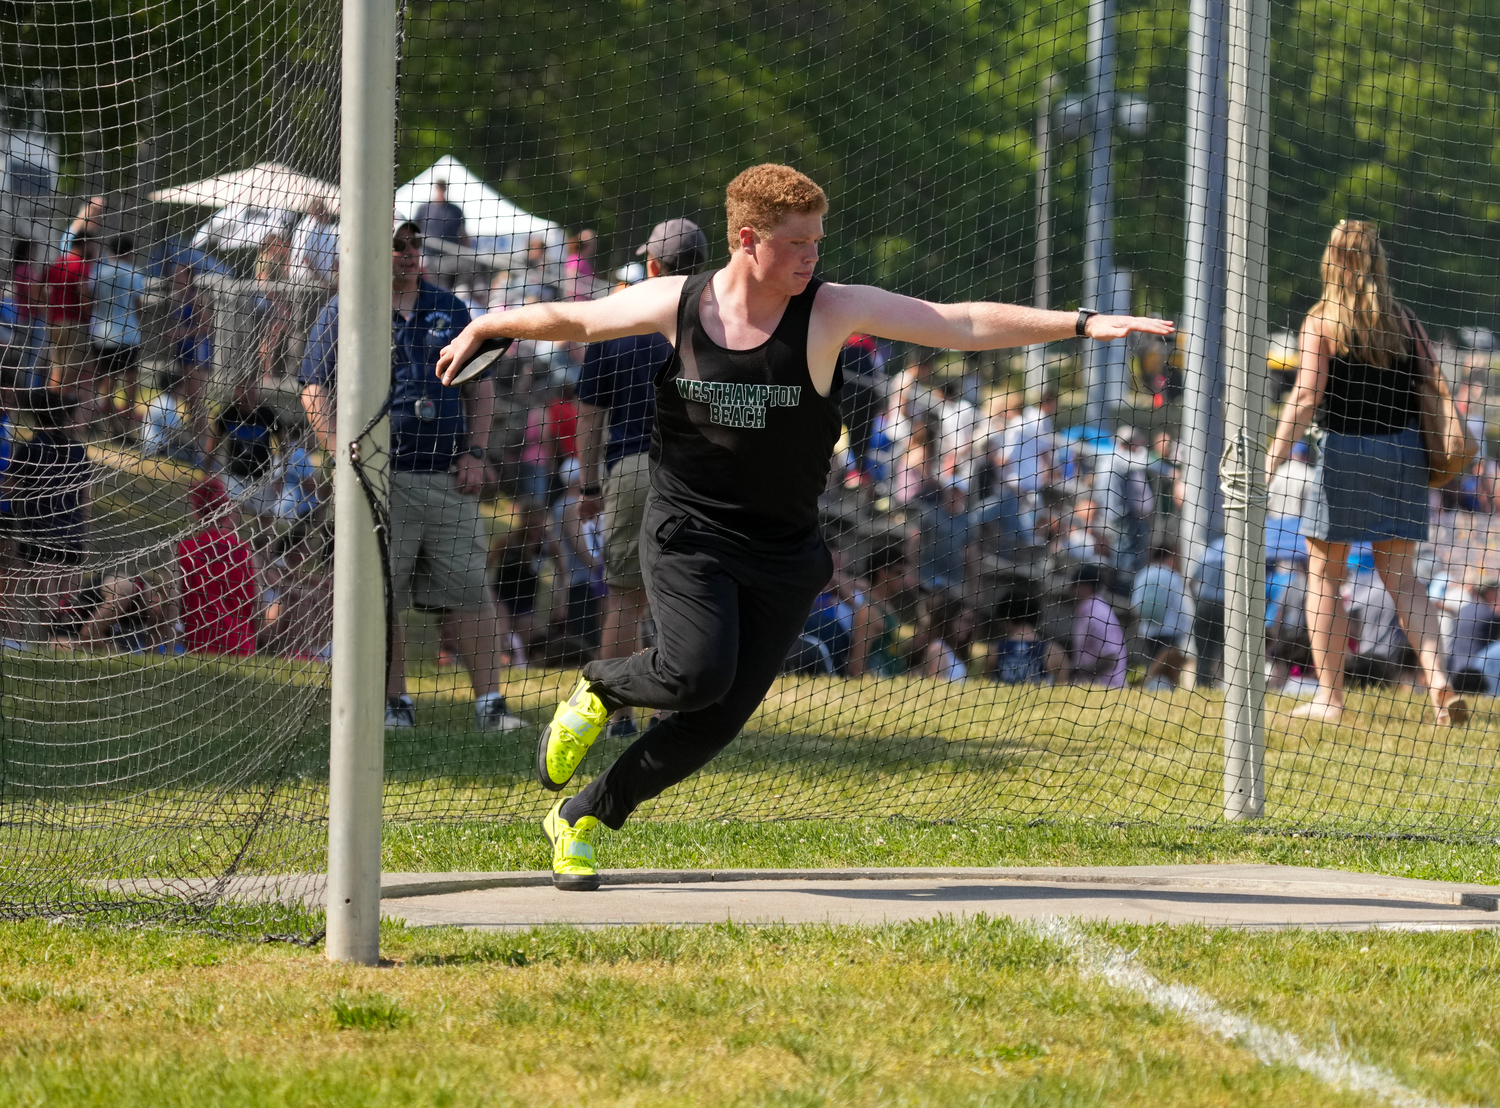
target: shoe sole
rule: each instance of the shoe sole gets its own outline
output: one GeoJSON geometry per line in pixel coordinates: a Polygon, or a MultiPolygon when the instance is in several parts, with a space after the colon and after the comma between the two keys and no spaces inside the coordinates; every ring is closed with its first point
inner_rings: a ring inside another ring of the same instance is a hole
{"type": "Polygon", "coordinates": [[[568,781],[557,783],[553,782],[547,771],[546,758],[552,723],[548,723],[543,729],[538,743],[536,768],[539,782],[546,789],[555,793],[566,787],[568,781]]]}
{"type": "Polygon", "coordinates": [[[600,887],[601,879],[597,874],[591,876],[564,874],[554,872],[552,878],[554,887],[562,891],[595,891],[600,887]]]}

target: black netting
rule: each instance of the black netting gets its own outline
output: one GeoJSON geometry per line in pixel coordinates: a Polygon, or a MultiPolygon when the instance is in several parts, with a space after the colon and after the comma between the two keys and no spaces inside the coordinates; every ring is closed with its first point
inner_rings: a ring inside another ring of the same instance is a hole
{"type": "MultiPolygon", "coordinates": [[[[430,361],[469,319],[538,302],[585,302],[646,278],[654,227],[685,218],[703,230],[709,269],[728,261],[724,187],[745,166],[783,161],[814,177],[830,197],[820,275],[939,301],[1000,300],[1175,318],[1178,337],[964,352],[854,335],[841,355],[843,429],[819,512],[837,569],[761,708],[723,756],[640,811],[643,820],[849,816],[1210,822],[1224,815],[1224,610],[1238,589],[1218,478],[1224,435],[1229,139],[1225,4],[629,4],[464,0],[404,8],[395,195],[396,282],[390,451],[360,453],[368,488],[388,511],[389,598],[400,615],[388,692],[387,819],[400,822],[534,820],[552,799],[534,783],[535,736],[586,660],[655,643],[632,544],[644,508],[649,381],[664,349],[522,339],[461,391],[436,386],[430,361]]],[[[191,915],[221,901],[314,895],[325,849],[334,458],[349,459],[336,425],[339,8],[185,4],[7,4],[0,15],[0,227],[4,440],[0,782],[0,910],[16,915],[102,910],[191,915]]],[[[1492,695],[1500,679],[1496,473],[1488,419],[1496,310],[1495,15],[1475,5],[1273,4],[1268,252],[1264,433],[1274,463],[1265,508],[1264,658],[1266,819],[1279,826],[1463,836],[1495,834],[1492,695]],[[1421,403],[1438,377],[1475,446],[1430,490],[1421,403]],[[1468,726],[1435,726],[1452,695],[1429,696],[1432,680],[1464,691],[1468,726]]],[[[589,754],[586,781],[650,721],[639,711],[589,754]]]]}

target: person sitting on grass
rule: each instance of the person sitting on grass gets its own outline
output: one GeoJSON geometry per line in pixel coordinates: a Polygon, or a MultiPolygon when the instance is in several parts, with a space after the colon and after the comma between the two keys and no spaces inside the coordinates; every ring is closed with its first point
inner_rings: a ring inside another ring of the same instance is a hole
{"type": "Polygon", "coordinates": [[[867,558],[861,574],[867,585],[862,603],[855,609],[848,672],[851,677],[873,676],[888,677],[904,672],[907,663],[899,641],[900,620],[896,610],[898,598],[912,587],[910,568],[904,552],[904,545],[899,538],[891,538],[876,548],[867,558]]]}
{"type": "Polygon", "coordinates": [[[168,594],[157,575],[108,574],[103,577],[97,589],[97,603],[79,635],[81,644],[94,649],[110,649],[125,653],[144,653],[158,648],[168,652],[173,645],[175,623],[168,594]]]}
{"type": "Polygon", "coordinates": [[[258,593],[255,567],[250,547],[232,527],[232,505],[223,484],[215,477],[195,483],[188,492],[191,513],[200,528],[194,535],[177,543],[176,580],[183,640],[188,652],[242,655],[254,654],[256,645],[258,593]]]}
{"type": "Polygon", "coordinates": [[[1109,602],[1099,595],[1102,574],[1099,566],[1088,564],[1075,568],[1070,581],[1070,597],[1074,605],[1072,628],[1072,651],[1066,679],[1075,684],[1096,685],[1108,688],[1124,688],[1127,662],[1124,631],[1109,602]]]}
{"type": "Polygon", "coordinates": [[[950,591],[929,595],[914,640],[913,654],[919,657],[919,669],[923,676],[954,682],[963,682],[969,676],[963,659],[972,642],[974,625],[972,614],[959,596],[950,591]]]}
{"type": "Polygon", "coordinates": [[[1066,654],[1056,642],[1038,635],[1035,611],[1021,611],[1001,621],[1001,636],[996,642],[987,666],[988,675],[998,683],[1010,685],[1055,683],[1066,681],[1068,666],[1066,654]]]}
{"type": "Polygon", "coordinates": [[[1159,544],[1150,549],[1147,566],[1136,575],[1130,601],[1139,621],[1149,660],[1144,686],[1147,691],[1168,691],[1178,686],[1186,657],[1187,641],[1192,625],[1186,582],[1178,571],[1175,549],[1159,544]]]}

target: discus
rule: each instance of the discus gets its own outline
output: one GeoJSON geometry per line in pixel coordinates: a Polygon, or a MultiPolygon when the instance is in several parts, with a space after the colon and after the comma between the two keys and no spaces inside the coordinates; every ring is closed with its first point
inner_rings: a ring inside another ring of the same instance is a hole
{"type": "Polygon", "coordinates": [[[474,379],[485,371],[509,349],[514,339],[507,337],[487,340],[481,344],[477,352],[463,368],[454,376],[450,387],[457,387],[474,379]]]}

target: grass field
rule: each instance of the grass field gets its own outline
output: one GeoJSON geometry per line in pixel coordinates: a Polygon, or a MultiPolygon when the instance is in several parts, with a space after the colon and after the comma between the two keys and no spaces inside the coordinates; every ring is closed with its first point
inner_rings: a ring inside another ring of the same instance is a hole
{"type": "MultiPolygon", "coordinates": [[[[0,926],[0,1105],[288,1105],[687,1105],[1351,1105],[1369,1103],[1288,1066],[1262,1066],[1250,1053],[1080,973],[1067,951],[1019,924],[973,919],[873,928],[712,927],[491,935],[386,927],[382,942],[391,962],[380,970],[331,966],[317,952],[152,931],[79,930],[36,923],[0,926]]],[[[1298,1032],[1311,1047],[1337,1046],[1445,1102],[1494,1103],[1500,1099],[1500,943],[1495,935],[1232,933],[1197,929],[1095,928],[1094,935],[1129,949],[1163,981],[1193,983],[1270,1027],[1298,1032]]]]}
{"type": "MultiPolygon", "coordinates": [[[[1267,742],[1267,820],[1261,829],[1227,828],[1220,817],[1222,763],[1218,696],[946,684],[919,680],[858,682],[787,678],[778,682],[743,737],[702,773],[643,809],[638,820],[601,847],[606,867],[1064,864],[1235,860],[1292,862],[1500,884],[1494,842],[1500,835],[1500,721],[1487,700],[1465,731],[1442,732],[1426,724],[1421,700],[1403,692],[1356,696],[1343,726],[1304,725],[1289,719],[1289,702],[1272,699],[1267,742]]],[[[305,663],[239,664],[192,658],[93,657],[60,653],[5,657],[0,763],[0,901],[54,914],[96,897],[100,879],[304,872],[322,867],[326,804],[326,706],[322,667],[305,663]]],[[[420,727],[388,737],[386,866],[392,870],[543,869],[547,860],[535,824],[551,799],[532,782],[533,734],[478,735],[457,673],[428,669],[417,679],[420,727]]],[[[529,671],[512,675],[506,690],[513,707],[538,725],[574,677],[570,673],[529,671]]],[[[582,769],[584,779],[624,745],[603,742],[582,769]]]]}

